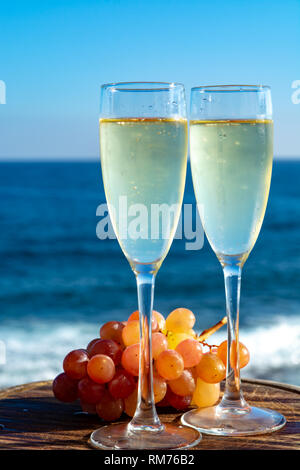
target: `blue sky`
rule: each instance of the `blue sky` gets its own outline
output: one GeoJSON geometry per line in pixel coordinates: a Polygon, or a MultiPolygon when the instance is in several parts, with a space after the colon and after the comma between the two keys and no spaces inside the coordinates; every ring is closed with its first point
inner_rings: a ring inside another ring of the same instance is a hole
{"type": "Polygon", "coordinates": [[[300,78],[300,0],[247,1],[237,0],[203,2],[199,0],[118,0],[7,1],[0,1],[0,79],[6,82],[6,105],[0,105],[0,158],[98,158],[98,117],[100,84],[113,81],[179,81],[184,83],[189,94],[190,87],[201,84],[260,83],[272,85],[275,127],[275,154],[282,156],[300,156],[300,106],[292,103],[292,82],[300,78]]]}

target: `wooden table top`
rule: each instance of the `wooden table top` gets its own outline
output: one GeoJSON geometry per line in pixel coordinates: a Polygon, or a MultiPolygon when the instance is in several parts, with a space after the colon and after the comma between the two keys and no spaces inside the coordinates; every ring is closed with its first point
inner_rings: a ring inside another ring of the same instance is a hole
{"type": "MultiPolygon", "coordinates": [[[[78,404],[66,404],[58,402],[53,396],[51,388],[51,382],[35,382],[0,391],[0,450],[8,449],[13,450],[64,450],[91,450],[88,441],[91,432],[102,425],[100,418],[80,413],[80,408],[78,404]]],[[[287,425],[279,431],[265,435],[237,437],[219,437],[204,435],[199,445],[192,449],[207,450],[231,450],[235,449],[244,450],[262,449],[271,450],[300,450],[300,387],[296,387],[264,381],[249,380],[243,380],[243,389],[246,400],[253,405],[271,408],[280,412],[287,418],[287,425]]],[[[159,414],[162,422],[179,422],[181,414],[167,411],[162,414],[160,410],[159,414]]]]}

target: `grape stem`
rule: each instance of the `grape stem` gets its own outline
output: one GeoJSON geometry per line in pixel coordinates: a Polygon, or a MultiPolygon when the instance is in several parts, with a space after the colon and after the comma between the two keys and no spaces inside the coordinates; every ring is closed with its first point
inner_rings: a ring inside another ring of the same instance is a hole
{"type": "Polygon", "coordinates": [[[213,326],[205,330],[198,336],[197,335],[197,339],[199,342],[203,342],[214,333],[220,329],[223,326],[227,324],[227,316],[225,316],[217,323],[213,326]]]}

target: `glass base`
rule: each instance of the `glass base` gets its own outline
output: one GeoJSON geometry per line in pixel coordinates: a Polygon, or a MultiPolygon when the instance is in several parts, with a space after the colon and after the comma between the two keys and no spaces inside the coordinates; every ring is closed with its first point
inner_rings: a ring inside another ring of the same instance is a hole
{"type": "Polygon", "coordinates": [[[236,436],[262,434],[273,432],[280,429],[286,424],[286,420],[283,415],[273,410],[253,407],[247,407],[246,411],[237,410],[236,412],[227,409],[223,409],[219,406],[215,406],[202,409],[189,411],[182,416],[181,420],[182,424],[192,427],[205,434],[225,436],[236,436]]]}
{"type": "Polygon", "coordinates": [[[168,424],[164,424],[162,431],[141,431],[132,433],[128,431],[128,423],[118,423],[105,426],[96,430],[91,434],[89,442],[93,447],[100,449],[118,450],[135,449],[182,449],[191,447],[197,445],[201,440],[202,436],[198,431],[190,427],[180,425],[168,424]]]}

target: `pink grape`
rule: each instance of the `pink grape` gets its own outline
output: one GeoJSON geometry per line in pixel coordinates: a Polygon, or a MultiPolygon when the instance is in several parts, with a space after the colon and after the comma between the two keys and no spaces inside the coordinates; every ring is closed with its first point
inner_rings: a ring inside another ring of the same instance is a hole
{"type": "Polygon", "coordinates": [[[95,382],[100,384],[109,382],[113,377],[115,373],[115,365],[112,359],[108,356],[101,354],[99,354],[92,357],[89,362],[87,367],[87,371],[90,378],[95,382]]]}
{"type": "Polygon", "coordinates": [[[158,357],[156,361],[156,368],[160,376],[161,376],[167,380],[173,380],[178,378],[182,373],[184,369],[184,364],[182,356],[174,350],[168,349],[161,352],[158,357]]]}
{"type": "Polygon", "coordinates": [[[185,368],[188,368],[196,366],[200,361],[203,353],[202,352],[202,347],[200,343],[196,340],[192,339],[185,339],[177,345],[175,350],[179,353],[180,353],[183,359],[185,368]]]}
{"type": "Polygon", "coordinates": [[[123,352],[121,362],[123,367],[131,374],[135,376],[139,376],[139,358],[140,354],[139,353],[140,347],[139,343],[128,346],[123,352]]]}
{"type": "Polygon", "coordinates": [[[152,355],[153,359],[157,359],[157,358],[161,352],[167,349],[168,349],[168,342],[166,336],[162,333],[158,332],[154,332],[152,335],[152,355]]]}
{"type": "Polygon", "coordinates": [[[177,395],[184,396],[193,394],[195,389],[195,381],[192,374],[189,370],[185,369],[182,373],[180,377],[174,380],[169,381],[168,384],[171,390],[177,395]]]}

